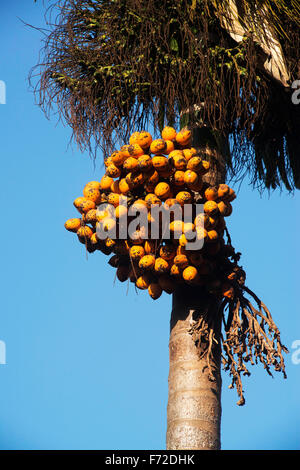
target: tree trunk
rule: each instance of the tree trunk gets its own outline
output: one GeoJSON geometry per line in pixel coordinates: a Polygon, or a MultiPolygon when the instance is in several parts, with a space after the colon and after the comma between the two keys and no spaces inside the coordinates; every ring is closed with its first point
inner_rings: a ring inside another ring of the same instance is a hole
{"type": "MultiPolygon", "coordinates": [[[[200,287],[181,286],[173,295],[173,305],[170,324],[171,328],[169,346],[170,367],[169,372],[169,391],[167,415],[167,449],[196,449],[217,450],[221,448],[220,435],[221,413],[221,353],[220,340],[221,318],[217,318],[219,301],[208,294],[200,287]],[[206,358],[200,358],[202,350],[196,344],[190,332],[190,328],[195,322],[208,308],[211,315],[216,315],[215,334],[218,343],[213,348],[213,359],[211,363],[211,371],[215,381],[211,380],[206,358]]],[[[203,127],[194,131],[194,146],[199,147],[203,145],[211,157],[212,168],[205,180],[213,185],[225,182],[225,163],[222,155],[226,155],[226,146],[229,142],[216,141],[212,133],[207,128],[203,127]]]]}
{"type": "MultiPolygon", "coordinates": [[[[220,359],[220,348],[216,345],[213,360],[211,365],[215,381],[210,381],[206,358],[199,359],[199,351],[189,331],[196,319],[207,307],[210,300],[205,292],[195,288],[184,288],[178,290],[173,296],[173,307],[171,317],[171,331],[169,345],[170,362],[169,379],[167,449],[220,449],[221,388],[220,359]]],[[[212,308],[217,310],[218,304],[215,300],[212,308]]]]}

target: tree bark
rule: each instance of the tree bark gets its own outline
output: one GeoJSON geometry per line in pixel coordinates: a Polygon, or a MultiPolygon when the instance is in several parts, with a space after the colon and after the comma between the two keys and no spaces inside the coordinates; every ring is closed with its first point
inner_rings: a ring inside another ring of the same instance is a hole
{"type": "MultiPolygon", "coordinates": [[[[220,436],[221,414],[221,351],[220,342],[221,318],[217,318],[219,300],[207,294],[202,287],[181,286],[173,295],[173,305],[170,326],[169,355],[170,359],[169,372],[169,392],[167,414],[167,449],[188,449],[219,450],[221,446],[220,436]],[[209,307],[211,315],[216,315],[215,334],[218,343],[213,347],[213,358],[211,364],[214,381],[210,380],[209,371],[206,358],[200,358],[202,351],[196,344],[190,332],[191,327],[200,315],[206,312],[209,307]]],[[[213,134],[207,128],[203,127],[195,130],[193,143],[195,147],[204,147],[207,153],[210,153],[212,168],[205,180],[213,185],[225,182],[225,162],[223,156],[227,149],[228,142],[221,139],[216,140],[213,134]]]]}

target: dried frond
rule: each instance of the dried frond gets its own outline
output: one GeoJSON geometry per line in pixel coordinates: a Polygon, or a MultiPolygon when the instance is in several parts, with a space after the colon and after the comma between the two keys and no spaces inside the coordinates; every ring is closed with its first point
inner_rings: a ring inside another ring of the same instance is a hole
{"type": "MultiPolygon", "coordinates": [[[[251,375],[247,364],[255,365],[260,362],[269,375],[272,376],[272,368],[286,376],[283,354],[288,352],[287,348],[282,344],[279,330],[273,320],[270,312],[263,302],[245,284],[245,273],[242,268],[237,265],[240,258],[240,253],[236,253],[232,247],[230,237],[227,230],[228,244],[232,250],[231,257],[233,261],[230,271],[237,274],[235,278],[230,281],[234,294],[227,299],[220,296],[218,309],[209,309],[200,315],[190,331],[201,356],[206,358],[212,381],[215,377],[210,367],[215,353],[216,338],[221,336],[222,354],[222,363],[225,371],[228,371],[232,379],[231,388],[236,388],[239,398],[238,405],[244,405],[245,401],[243,388],[242,377],[251,375]],[[223,328],[219,336],[219,327],[221,319],[223,320],[223,328]]],[[[226,273],[230,260],[220,257],[218,262],[220,273],[226,273]]]]}
{"type": "Polygon", "coordinates": [[[282,353],[289,351],[281,342],[279,329],[275,324],[269,311],[265,305],[259,300],[257,296],[246,287],[237,288],[235,297],[233,301],[229,301],[227,307],[227,320],[224,337],[222,341],[224,354],[222,358],[224,369],[229,371],[232,378],[231,388],[236,387],[240,399],[237,404],[242,406],[245,402],[242,385],[242,376],[251,375],[246,365],[249,362],[253,365],[261,362],[268,374],[272,376],[271,368],[273,367],[275,371],[279,371],[283,373],[284,378],[286,378],[284,359],[282,353]],[[245,295],[246,293],[250,295],[256,303],[256,308],[245,295]]]}

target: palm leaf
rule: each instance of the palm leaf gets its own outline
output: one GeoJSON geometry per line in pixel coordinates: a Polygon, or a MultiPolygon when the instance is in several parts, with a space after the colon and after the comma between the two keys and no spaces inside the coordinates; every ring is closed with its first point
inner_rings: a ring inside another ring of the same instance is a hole
{"type": "Polygon", "coordinates": [[[49,35],[45,37],[45,44],[38,67],[36,89],[40,105],[47,114],[54,107],[72,128],[74,137],[82,149],[88,148],[93,154],[100,148],[106,154],[128,139],[131,131],[146,128],[152,123],[158,128],[168,123],[180,126],[180,110],[201,108],[200,114],[190,120],[192,126],[202,123],[223,140],[234,142],[226,158],[229,174],[238,179],[246,173],[252,177],[253,184],[259,187],[273,188],[283,185],[289,190],[300,186],[300,107],[293,104],[290,97],[293,91],[288,85],[299,76],[300,50],[300,1],[223,0],[184,0],[177,2],[166,0],[58,0],[49,11],[49,35]]]}

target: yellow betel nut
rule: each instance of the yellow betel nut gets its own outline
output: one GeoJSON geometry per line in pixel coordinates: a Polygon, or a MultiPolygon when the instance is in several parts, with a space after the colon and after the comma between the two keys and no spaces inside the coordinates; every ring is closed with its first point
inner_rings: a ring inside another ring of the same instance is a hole
{"type": "Polygon", "coordinates": [[[106,158],[104,158],[104,163],[105,167],[107,167],[113,163],[113,162],[110,156],[106,158]]]}
{"type": "Polygon", "coordinates": [[[170,141],[175,140],[177,134],[176,130],[172,127],[170,126],[165,126],[163,130],[162,131],[161,135],[164,140],[168,140],[170,141]]]}
{"type": "Polygon", "coordinates": [[[236,198],[236,196],[235,191],[231,188],[229,188],[229,192],[228,195],[224,196],[224,200],[226,197],[226,201],[231,202],[236,198]]]}
{"type": "Polygon", "coordinates": [[[95,224],[98,220],[98,213],[97,209],[92,209],[86,213],[85,217],[85,221],[86,223],[95,224]]]}
{"type": "Polygon", "coordinates": [[[135,283],[138,288],[143,290],[148,288],[150,284],[150,277],[146,274],[139,276],[135,283]]]}
{"type": "Polygon", "coordinates": [[[187,245],[188,241],[185,234],[182,234],[179,239],[179,246],[183,247],[187,245]]]}
{"type": "Polygon", "coordinates": [[[183,254],[179,255],[177,255],[174,259],[174,264],[180,268],[182,269],[186,268],[189,264],[189,262],[187,256],[183,254]]]}
{"type": "Polygon", "coordinates": [[[197,269],[193,266],[187,266],[183,271],[182,275],[184,280],[189,283],[192,283],[196,281],[198,277],[198,273],[197,269]]]}
{"type": "Polygon", "coordinates": [[[128,183],[125,178],[121,178],[119,182],[119,189],[122,194],[126,194],[131,190],[131,186],[128,183]]]}
{"type": "Polygon", "coordinates": [[[73,204],[80,213],[85,213],[92,209],[95,209],[96,205],[95,202],[92,201],[84,197],[78,197],[80,198],[76,198],[73,204]]]}
{"type": "Polygon", "coordinates": [[[164,207],[165,209],[169,209],[175,205],[178,205],[177,199],[172,197],[167,199],[164,202],[164,207]]]}
{"type": "Polygon", "coordinates": [[[112,163],[106,169],[106,175],[112,178],[117,178],[121,175],[121,171],[119,167],[112,163]]]}
{"type": "Polygon", "coordinates": [[[94,189],[100,191],[101,187],[101,185],[99,181],[92,181],[88,182],[85,186],[85,189],[94,189]]]}
{"type": "Polygon", "coordinates": [[[71,218],[66,221],[64,225],[66,229],[67,230],[73,232],[77,232],[81,225],[81,219],[79,218],[71,218]]]}
{"type": "Polygon", "coordinates": [[[170,267],[168,261],[160,257],[156,259],[154,269],[157,273],[165,273],[169,271],[170,269],[170,267]]]}
{"type": "Polygon", "coordinates": [[[170,193],[170,187],[168,183],[162,182],[156,185],[154,192],[157,197],[161,199],[166,199],[169,197],[170,193]]]}
{"type": "Polygon", "coordinates": [[[145,175],[141,172],[135,173],[131,172],[126,175],[125,179],[128,185],[133,188],[138,186],[144,183],[145,179],[145,175]]]}
{"type": "Polygon", "coordinates": [[[137,159],[133,157],[130,157],[126,158],[123,164],[123,168],[128,171],[134,171],[138,166],[138,159],[137,159]]]}
{"type": "Polygon", "coordinates": [[[105,175],[101,178],[100,185],[101,190],[105,191],[110,190],[111,186],[113,182],[114,181],[112,177],[105,175]]]}
{"type": "Polygon", "coordinates": [[[187,161],[188,161],[193,157],[197,155],[197,150],[194,148],[186,148],[188,149],[183,149],[183,154],[187,161]]]}
{"type": "Polygon", "coordinates": [[[148,155],[143,155],[139,157],[137,161],[138,161],[138,166],[141,171],[149,172],[152,168],[153,170],[153,163],[151,157],[148,155]]]}
{"type": "Polygon", "coordinates": [[[208,172],[210,168],[210,164],[209,161],[203,160],[202,161],[202,168],[199,170],[201,174],[204,174],[208,172]]]}
{"type": "Polygon", "coordinates": [[[184,234],[189,236],[188,237],[190,240],[191,235],[195,232],[195,225],[193,223],[189,222],[184,222],[183,231],[184,234]]]}
{"type": "Polygon", "coordinates": [[[150,254],[155,252],[156,244],[154,241],[148,240],[146,241],[145,241],[144,245],[144,249],[146,254],[150,254]]]}
{"type": "Polygon", "coordinates": [[[132,260],[140,260],[145,254],[144,248],[142,246],[138,245],[135,245],[130,248],[130,252],[129,253],[132,260]]]}
{"type": "Polygon", "coordinates": [[[147,179],[147,183],[151,185],[152,184],[156,185],[159,181],[159,173],[154,169],[148,173],[146,179],[147,179]]]}
{"type": "Polygon", "coordinates": [[[138,144],[140,143],[138,141],[140,132],[135,132],[130,136],[129,140],[129,144],[131,145],[138,144]]]}
{"type": "Polygon", "coordinates": [[[148,208],[152,208],[150,207],[154,205],[159,205],[159,207],[162,203],[161,199],[153,193],[148,193],[145,197],[145,201],[147,205],[148,208]]]}
{"type": "Polygon", "coordinates": [[[150,133],[146,131],[141,131],[138,136],[136,140],[136,142],[142,149],[146,149],[150,147],[152,141],[152,137],[150,133]]]}
{"type": "Polygon", "coordinates": [[[116,245],[116,241],[108,237],[105,241],[105,244],[108,248],[112,248],[116,245]]]}
{"type": "Polygon", "coordinates": [[[191,203],[193,198],[192,197],[191,193],[187,191],[181,191],[176,195],[176,199],[180,205],[189,204],[191,203]]]}
{"type": "Polygon", "coordinates": [[[219,198],[218,193],[218,189],[215,187],[210,187],[206,189],[204,194],[206,199],[209,201],[214,201],[219,198]]]}
{"type": "Polygon", "coordinates": [[[181,145],[186,145],[191,139],[192,135],[192,131],[189,129],[185,127],[178,132],[176,136],[176,142],[181,145]]]}
{"type": "Polygon", "coordinates": [[[206,202],[205,203],[203,207],[204,208],[204,212],[211,216],[216,215],[220,212],[219,211],[218,204],[214,201],[210,200],[206,202]]]}
{"type": "Polygon", "coordinates": [[[217,231],[215,230],[210,230],[207,232],[208,240],[210,241],[214,241],[218,240],[219,236],[217,231]]]}
{"type": "Polygon", "coordinates": [[[170,275],[174,277],[177,280],[181,279],[182,275],[182,270],[177,265],[173,264],[170,271],[170,275]]]}
{"type": "Polygon", "coordinates": [[[171,154],[170,153],[169,158],[173,165],[177,170],[185,170],[187,166],[188,162],[182,153],[182,155],[175,155],[170,158],[170,155],[174,153],[172,151],[171,154]]]}
{"type": "Polygon", "coordinates": [[[110,188],[111,192],[118,194],[121,194],[121,192],[119,188],[119,181],[113,181],[113,183],[112,183],[110,188]]]}
{"type": "MultiPolygon", "coordinates": [[[[115,151],[109,158],[111,163],[112,163],[117,166],[121,166],[123,163],[125,158],[122,152],[120,151],[115,151]]],[[[108,164],[107,166],[109,166],[108,164]]]]}
{"type": "Polygon", "coordinates": [[[163,139],[157,139],[153,140],[150,146],[150,152],[154,154],[159,154],[164,152],[167,146],[165,140],[163,139]]]}
{"type": "Polygon", "coordinates": [[[184,183],[186,184],[190,184],[195,185],[198,181],[199,177],[197,173],[196,172],[191,170],[186,170],[184,174],[184,183]]]}
{"type": "Polygon", "coordinates": [[[138,158],[140,156],[144,154],[144,151],[141,146],[137,144],[132,144],[134,145],[128,145],[124,146],[121,148],[121,152],[127,157],[131,156],[134,157],[138,158]]]}
{"type": "Polygon", "coordinates": [[[139,267],[142,269],[150,270],[154,268],[155,264],[155,256],[149,254],[142,257],[139,262],[139,267]]]}
{"type": "Polygon", "coordinates": [[[197,156],[192,156],[188,161],[187,165],[187,169],[190,170],[197,172],[201,172],[202,168],[202,161],[201,157],[197,156]]]}
{"type": "Polygon", "coordinates": [[[167,157],[163,156],[159,155],[161,156],[154,156],[152,160],[153,167],[157,170],[167,170],[169,167],[169,162],[167,157]]]}
{"type": "Polygon", "coordinates": [[[226,216],[228,209],[228,203],[226,203],[222,201],[221,200],[218,204],[218,208],[220,213],[222,216],[226,216]]]}
{"type": "Polygon", "coordinates": [[[224,184],[219,184],[218,189],[218,196],[219,198],[223,198],[224,196],[228,196],[230,191],[230,189],[228,185],[224,184]]]}
{"type": "Polygon", "coordinates": [[[152,299],[156,300],[157,299],[161,296],[162,292],[162,290],[161,286],[157,283],[151,283],[148,288],[149,295],[150,295],[152,299]]]}
{"type": "Polygon", "coordinates": [[[185,183],[185,172],[181,170],[176,170],[173,177],[175,185],[179,186],[183,186],[185,183]]]}
{"type": "Polygon", "coordinates": [[[98,240],[96,232],[95,234],[94,232],[90,238],[90,241],[92,245],[96,245],[98,244],[98,240]]]}
{"type": "Polygon", "coordinates": [[[117,207],[119,205],[120,199],[120,195],[115,193],[109,193],[107,198],[107,202],[115,207],[117,207]]]}
{"type": "Polygon", "coordinates": [[[170,154],[168,156],[169,160],[171,160],[175,157],[184,157],[184,155],[183,150],[179,149],[175,149],[174,151],[170,152],[170,154]]]}
{"type": "Polygon", "coordinates": [[[163,153],[166,155],[169,155],[173,150],[174,152],[174,144],[171,140],[167,140],[165,141],[166,143],[166,148],[163,153]]]}
{"type": "Polygon", "coordinates": [[[176,250],[173,244],[168,244],[170,245],[165,245],[161,246],[159,253],[161,258],[167,261],[168,261],[172,260],[175,256],[176,254],[176,250]]]}
{"type": "Polygon", "coordinates": [[[100,204],[101,200],[101,194],[100,190],[87,186],[84,187],[83,193],[84,197],[94,202],[95,202],[96,205],[100,204]]]}
{"type": "Polygon", "coordinates": [[[81,226],[77,231],[78,238],[79,237],[84,238],[90,238],[93,234],[93,230],[88,226],[81,226]]]}

